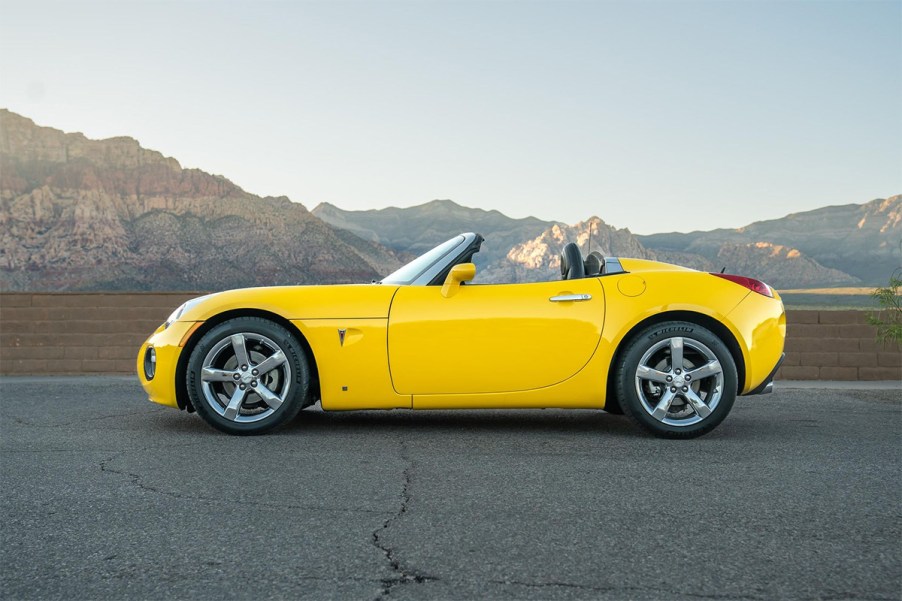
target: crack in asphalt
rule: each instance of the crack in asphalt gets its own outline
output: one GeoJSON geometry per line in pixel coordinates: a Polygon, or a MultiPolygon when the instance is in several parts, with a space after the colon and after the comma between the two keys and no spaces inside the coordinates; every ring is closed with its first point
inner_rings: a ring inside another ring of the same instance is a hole
{"type": "MultiPolygon", "coordinates": [[[[143,476],[135,473],[117,470],[108,465],[123,454],[119,453],[101,461],[99,465],[101,472],[130,478],[130,483],[140,490],[151,493],[181,500],[215,502],[219,502],[219,499],[195,495],[184,495],[177,492],[163,490],[142,482],[143,476]]],[[[252,500],[237,499],[236,502],[242,504],[251,504],[262,507],[267,507],[279,509],[295,509],[309,511],[316,511],[340,513],[357,513],[383,515],[386,511],[358,508],[346,508],[330,506],[329,507],[314,505],[302,505],[286,503],[265,503],[256,499],[252,500]]]]}
{"type": "Polygon", "coordinates": [[[551,587],[568,588],[598,592],[659,592],[668,596],[679,595],[687,597],[718,600],[759,601],[768,597],[751,596],[719,595],[715,594],[711,595],[669,590],[652,587],[622,586],[597,586],[559,581],[539,582],[530,582],[510,580],[490,580],[491,583],[496,584],[518,586],[529,588],[547,588],[551,587]]]}
{"type": "Polygon", "coordinates": [[[412,474],[414,467],[414,463],[410,458],[406,441],[401,440],[400,458],[406,462],[402,475],[401,503],[397,512],[382,523],[381,527],[374,531],[372,535],[372,544],[383,553],[389,564],[391,569],[397,576],[380,580],[382,585],[376,600],[388,598],[394,587],[411,583],[422,583],[440,580],[439,578],[421,573],[411,568],[403,566],[397,556],[394,548],[388,545],[383,541],[382,534],[387,530],[408,511],[412,498],[410,491],[412,474]]]}
{"type": "MultiPolygon", "coordinates": [[[[351,582],[376,583],[381,581],[377,578],[371,578],[348,576],[328,576],[287,574],[271,575],[270,580],[288,584],[293,584],[308,581],[328,582],[339,584],[351,582]]],[[[100,575],[100,579],[105,581],[116,580],[125,580],[134,578],[134,570],[142,565],[131,562],[115,570],[100,575]]],[[[194,581],[197,577],[196,573],[177,573],[169,572],[166,576],[167,581],[173,582],[187,580],[194,581]]],[[[217,567],[224,564],[220,562],[205,562],[205,567],[217,567]]],[[[103,561],[115,561],[116,555],[103,557],[103,561]]]]}
{"type": "Polygon", "coordinates": [[[631,587],[604,587],[557,581],[541,582],[529,582],[509,580],[490,580],[489,582],[493,584],[498,584],[506,586],[518,586],[528,588],[547,588],[551,587],[568,588],[600,592],[608,592],[616,590],[636,590],[631,587]]]}
{"type": "MultiPolygon", "coordinates": [[[[684,597],[722,601],[763,601],[773,598],[773,593],[762,590],[760,595],[708,594],[674,590],[655,587],[631,586],[626,585],[596,586],[561,581],[533,582],[510,580],[490,580],[489,583],[510,586],[518,586],[528,588],[568,588],[598,592],[647,592],[658,593],[669,598],[676,597],[684,597]]],[[[853,601],[889,601],[891,597],[858,596],[858,593],[838,593],[834,596],[801,597],[801,601],[838,601],[842,599],[853,601]]]]}

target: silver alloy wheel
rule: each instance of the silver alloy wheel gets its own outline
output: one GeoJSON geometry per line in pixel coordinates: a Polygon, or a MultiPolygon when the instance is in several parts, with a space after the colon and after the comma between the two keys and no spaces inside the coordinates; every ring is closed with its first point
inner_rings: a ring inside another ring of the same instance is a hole
{"type": "Polygon", "coordinates": [[[249,423],[261,421],[273,414],[286,399],[293,378],[290,364],[283,349],[268,337],[256,333],[242,332],[223,338],[209,351],[203,361],[201,372],[201,385],[206,402],[215,412],[226,419],[239,423],[249,423]]]}
{"type": "Polygon", "coordinates": [[[693,338],[673,337],[658,342],[648,349],[642,357],[636,371],[635,384],[639,399],[644,410],[655,419],[665,424],[678,427],[696,424],[708,417],[716,408],[722,396],[724,385],[723,369],[715,354],[705,345],[693,338]]]}

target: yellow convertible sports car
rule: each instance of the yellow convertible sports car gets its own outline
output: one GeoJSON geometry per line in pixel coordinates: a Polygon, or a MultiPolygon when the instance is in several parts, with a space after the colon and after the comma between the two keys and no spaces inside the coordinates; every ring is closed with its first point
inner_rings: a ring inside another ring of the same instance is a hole
{"type": "Polygon", "coordinates": [[[786,317],[779,295],[761,281],[734,275],[705,273],[647,260],[606,258],[595,252],[584,258],[574,243],[563,248],[560,281],[514,284],[470,284],[477,270],[471,261],[484,238],[467,232],[440,244],[377,283],[366,285],[296,286],[230,290],[190,300],[175,310],[140,348],[137,363],[139,377],[152,402],[196,412],[213,427],[232,434],[259,434],[294,419],[301,409],[319,400],[325,411],[361,409],[589,408],[624,414],[655,435],[674,438],[696,437],[712,430],[727,416],[737,396],[767,393],[783,356],[786,317]]]}

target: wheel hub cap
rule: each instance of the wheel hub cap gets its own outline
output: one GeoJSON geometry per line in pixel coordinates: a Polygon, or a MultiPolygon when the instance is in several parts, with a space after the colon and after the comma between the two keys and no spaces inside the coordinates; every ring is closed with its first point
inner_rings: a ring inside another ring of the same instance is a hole
{"type": "Polygon", "coordinates": [[[201,385],[205,401],[210,408],[225,419],[241,423],[261,421],[269,417],[286,401],[292,379],[292,371],[284,351],[277,343],[263,335],[253,332],[242,332],[223,337],[213,346],[204,359],[201,370],[201,385]]]}
{"type": "Polygon", "coordinates": [[[716,355],[700,341],[686,337],[675,336],[655,343],[647,350],[639,361],[635,379],[635,389],[643,409],[653,418],[667,425],[679,427],[690,426],[703,420],[715,410],[722,395],[724,379],[723,370],[716,355]]]}

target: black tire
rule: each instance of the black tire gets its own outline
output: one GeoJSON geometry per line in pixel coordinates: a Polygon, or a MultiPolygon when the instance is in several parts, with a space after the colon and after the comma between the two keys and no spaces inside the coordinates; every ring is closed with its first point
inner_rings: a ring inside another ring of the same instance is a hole
{"type": "Polygon", "coordinates": [[[608,387],[604,409],[603,410],[608,413],[614,415],[623,415],[624,413],[618,396],[617,395],[617,386],[613,385],[608,387]]]}
{"type": "Polygon", "coordinates": [[[266,319],[255,317],[241,317],[226,321],[214,327],[200,339],[189,358],[186,383],[190,400],[199,415],[211,426],[226,433],[238,435],[253,435],[265,433],[295,418],[308,398],[311,378],[309,365],[301,344],[294,335],[282,326],[266,319]],[[243,356],[248,362],[243,366],[238,359],[243,356]]]}
{"type": "Polygon", "coordinates": [[[667,438],[694,438],[709,432],[722,422],[733,406],[737,393],[738,384],[737,370],[733,358],[723,341],[709,330],[695,323],[680,321],[670,321],[648,327],[626,343],[616,378],[618,399],[625,414],[638,425],[657,436],[667,438]],[[684,357],[680,366],[674,364],[672,356],[681,353],[684,357]],[[643,377],[639,377],[640,366],[644,366],[642,371],[643,377]]]}

